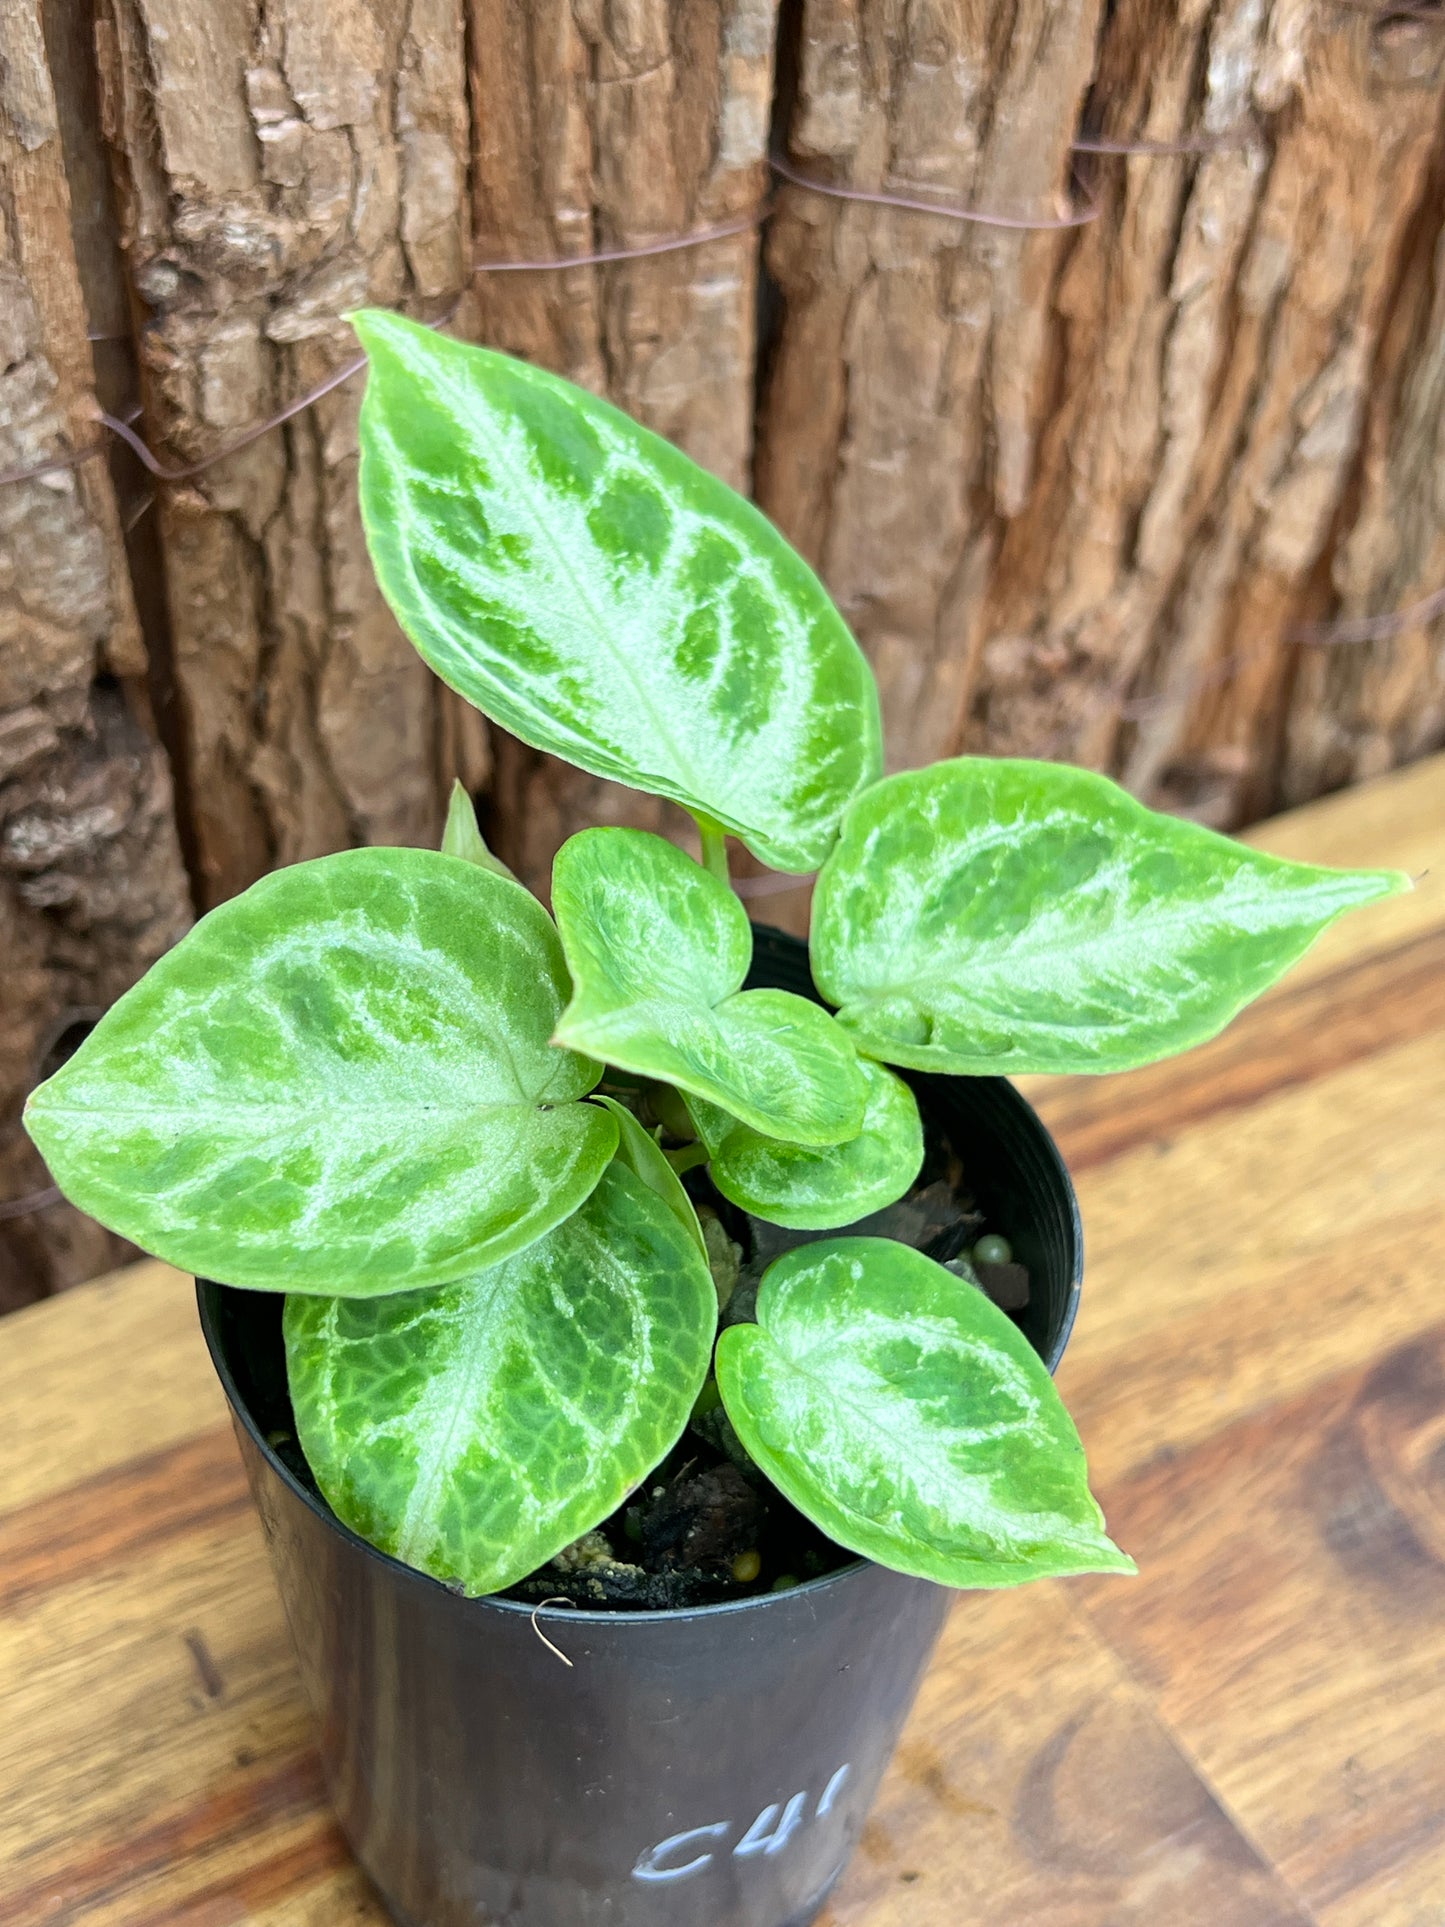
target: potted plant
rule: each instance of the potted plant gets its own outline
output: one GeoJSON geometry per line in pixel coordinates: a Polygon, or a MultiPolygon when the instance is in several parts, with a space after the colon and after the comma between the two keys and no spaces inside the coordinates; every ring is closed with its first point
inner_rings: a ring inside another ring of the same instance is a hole
{"type": "Polygon", "coordinates": [[[28,1126],[65,1193],[106,1225],[201,1278],[206,1331],[234,1409],[344,1825],[400,1917],[428,1927],[496,1920],[514,1927],[780,1927],[813,1919],[858,1830],[952,1589],[1133,1568],[1105,1534],[1077,1436],[1049,1377],[1071,1324],[1081,1262],[1071,1189],[1042,1127],[1004,1080],[1010,1073],[1122,1070],[1205,1040],[1278,976],[1338,913],[1404,887],[1403,877],[1293,865],[1145,809],[1103,777],[1058,765],[967,757],[884,777],[878,700],[868,665],[812,573],[753,507],[614,409],[544,372],[377,311],[354,317],[371,365],[361,424],[362,511],[381,588],[421,654],[447,682],[522,740],[691,811],[702,857],[632,828],[584,829],[557,854],[549,913],[486,849],[467,798],[455,797],[442,850],[358,849],[287,867],[208,915],[118,1003],[28,1105],[28,1126]],[[818,874],[809,949],[752,928],[727,878],[726,835],[781,871],[818,874]]]}

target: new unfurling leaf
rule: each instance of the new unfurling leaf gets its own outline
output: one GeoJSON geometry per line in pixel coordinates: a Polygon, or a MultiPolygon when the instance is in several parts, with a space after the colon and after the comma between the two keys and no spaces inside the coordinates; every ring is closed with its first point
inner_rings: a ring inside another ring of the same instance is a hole
{"type": "Polygon", "coordinates": [[[708,1153],[711,1177],[725,1198],[769,1222],[793,1229],[832,1229],[852,1223],[902,1197],[917,1176],[924,1157],[923,1129],[916,1101],[907,1084],[879,1064],[861,1060],[867,1093],[863,1125],[858,1135],[841,1145],[819,1149],[765,1136],[715,1106],[695,1097],[688,1107],[708,1153]]]}

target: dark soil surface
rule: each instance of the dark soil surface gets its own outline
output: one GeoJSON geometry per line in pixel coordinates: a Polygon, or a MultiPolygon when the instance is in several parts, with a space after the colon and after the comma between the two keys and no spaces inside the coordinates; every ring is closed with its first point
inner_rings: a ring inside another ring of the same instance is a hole
{"type": "MultiPolygon", "coordinates": [[[[592,1609],[641,1610],[702,1605],[789,1587],[852,1562],[853,1556],[824,1537],[785,1500],[748,1458],[709,1385],[683,1438],[663,1465],[604,1523],[510,1590],[509,1596],[531,1602],[566,1600],[592,1609]]],[[[971,1277],[1001,1308],[1015,1313],[1028,1303],[1028,1272],[1020,1263],[972,1266],[964,1255],[989,1226],[969,1192],[962,1170],[947,1145],[937,1145],[906,1198],[846,1228],[821,1232],[791,1231],[753,1218],[720,1197],[704,1171],[692,1171],[685,1180],[707,1228],[715,1278],[724,1296],[723,1326],[754,1319],[758,1286],[769,1264],[792,1247],[841,1234],[892,1237],[971,1277]]]]}
{"type": "MultiPolygon", "coordinates": [[[[508,1591],[510,1596],[531,1603],[552,1599],[623,1611],[695,1606],[780,1590],[851,1563],[853,1557],[812,1527],[754,1466],[738,1440],[710,1382],[678,1447],[608,1520],[508,1591]]],[[[841,1231],[795,1233],[752,1218],[721,1198],[702,1169],[685,1178],[705,1224],[726,1325],[753,1319],[759,1282],[768,1265],[786,1250],[821,1237],[875,1235],[898,1238],[975,1280],[1004,1309],[1014,1313],[1028,1304],[1028,1270],[1016,1263],[974,1266],[963,1256],[985,1231],[1011,1228],[991,1225],[974,1203],[957,1160],[945,1145],[935,1144],[914,1187],[903,1200],[841,1231]]],[[[279,1330],[280,1298],[275,1305],[277,1331],[254,1353],[247,1398],[269,1443],[305,1489],[317,1491],[295,1436],[279,1330]]]]}

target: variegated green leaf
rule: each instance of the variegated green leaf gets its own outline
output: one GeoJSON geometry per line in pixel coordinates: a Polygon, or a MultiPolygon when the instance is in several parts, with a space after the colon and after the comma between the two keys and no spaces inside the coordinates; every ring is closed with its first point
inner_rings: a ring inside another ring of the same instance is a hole
{"type": "Polygon", "coordinates": [[[67,1196],[106,1225],[180,1267],[235,1285],[360,1296],[439,1282],[521,1249],[573,1212],[595,1185],[617,1142],[615,1121],[581,1099],[600,1067],[548,1042],[569,987],[560,944],[546,912],[521,886],[439,852],[365,848],[282,869],[209,914],[103,1018],[73,1057],[31,1097],[26,1123],[67,1196]]]}
{"type": "Polygon", "coordinates": [[[352,318],[371,361],[361,420],[361,504],[376,576],[401,625],[438,675],[520,739],[601,776],[667,797],[737,833],[764,861],[791,872],[813,870],[830,848],[843,807],[881,771],[881,724],[871,671],[815,576],[756,509],[668,444],[595,397],[548,373],[489,350],[462,345],[394,314],[368,310],[352,318]]]}
{"type": "Polygon", "coordinates": [[[908,1085],[881,1065],[861,1060],[868,1096],[860,1135],[843,1144],[820,1148],[788,1143],[757,1132],[719,1108],[694,1097],[688,1107],[709,1156],[711,1176],[719,1191],[738,1206],[765,1220],[791,1229],[822,1230],[847,1225],[902,1198],[918,1174],[924,1155],[923,1133],[917,1103],[908,1085]]]}
{"type": "Polygon", "coordinates": [[[443,853],[473,863],[516,882],[515,873],[491,852],[481,833],[472,799],[459,780],[454,779],[441,848],[443,853]]]}
{"type": "Polygon", "coordinates": [[[596,1095],[593,1100],[607,1109],[616,1118],[619,1134],[616,1158],[665,1202],[694,1241],[706,1261],[708,1252],[695,1208],[679,1176],[656,1141],[627,1107],[608,1095],[596,1095]]]}
{"type": "Polygon", "coordinates": [[[1410,886],[1395,872],[1329,870],[1271,857],[1192,823],[1151,812],[1104,776],[1044,762],[964,758],[882,780],[853,805],[815,891],[811,942],[814,978],[862,1052],[910,1067],[956,1074],[1117,1071],[1152,1061],[1208,1039],[1283,973],[1338,914],[1410,886]]]}
{"type": "Polygon", "coordinates": [[[1017,1327],[976,1288],[909,1247],[885,1238],[839,1238],[795,1248],[770,1266],[759,1289],[756,1325],[737,1324],[721,1334],[716,1372],[728,1416],[749,1454],[799,1510],[837,1543],[893,1569],[959,1587],[1005,1587],[1042,1577],[1094,1571],[1131,1572],[1134,1564],[1107,1539],[1101,1513],[1089,1493],[1083,1447],[1045,1368],[1017,1327]]]}
{"type": "Polygon", "coordinates": [[[751,959],[752,933],[742,906],[726,885],[665,839],[636,829],[604,828],[581,831],[559,850],[553,873],[553,905],[575,988],[556,1030],[558,1041],[717,1104],[760,1131],[801,1143],[838,1143],[859,1133],[867,1091],[852,1043],[819,1005],[778,990],[739,991],[751,959]]]}
{"type": "Polygon", "coordinates": [[[474,1596],[511,1585],[607,1516],[677,1442],[706,1376],[717,1314],[716,1294],[697,1246],[666,1204],[631,1172],[614,1164],[576,1214],[523,1252],[445,1286],[372,1300],[289,1298],[284,1321],[289,1379],[300,1446],[336,1516],[382,1550],[474,1596]]]}

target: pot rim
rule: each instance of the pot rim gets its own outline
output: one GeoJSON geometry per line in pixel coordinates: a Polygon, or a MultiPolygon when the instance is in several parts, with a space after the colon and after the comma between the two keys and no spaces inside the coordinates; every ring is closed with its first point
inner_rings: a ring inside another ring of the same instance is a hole
{"type": "Polygon", "coordinates": [[[546,1612],[567,1623],[626,1624],[716,1617],[722,1613],[743,1613],[822,1590],[878,1565],[871,1559],[859,1559],[779,1592],[756,1592],[745,1599],[713,1599],[709,1605],[666,1605],[629,1611],[571,1604],[569,1600],[533,1605],[492,1592],[469,1597],[384,1551],[352,1530],[313,1491],[309,1491],[262,1436],[231,1370],[215,1320],[216,1294],[231,1288],[206,1278],[197,1278],[197,1307],[202,1335],[231,1411],[246,1429],[251,1442],[283,1485],[312,1513],[363,1553],[420,1584],[455,1599],[460,1608],[485,1607],[531,1620],[546,1612]]]}
{"type": "MultiPolygon", "coordinates": [[[[295,1477],[260,1431],[231,1370],[214,1314],[219,1292],[232,1288],[198,1277],[195,1281],[199,1320],[208,1351],[232,1412],[274,1475],[320,1520],[372,1559],[378,1560],[410,1581],[446,1594],[462,1609],[491,1609],[536,1620],[545,1611],[564,1624],[618,1625],[692,1621],[757,1611],[818,1594],[825,1589],[845,1584],[868,1570],[894,1571],[858,1555],[836,1570],[787,1589],[689,1607],[623,1610],[527,1603],[495,1594],[468,1596],[380,1550],[343,1523],[328,1506],[295,1477]]],[[[1072,1223],[1075,1264],[1056,1341],[1043,1361],[1051,1374],[1056,1371],[1073,1330],[1080,1300],[1083,1263],[1082,1221],[1071,1175],[1054,1138],[1026,1097],[1005,1077],[963,1080],[1000,1085],[1034,1123],[1038,1144],[1062,1190],[1072,1223]]]]}
{"type": "Polygon", "coordinates": [[[198,1277],[195,1281],[199,1321],[212,1362],[232,1412],[274,1475],[323,1523],[366,1555],[421,1586],[443,1592],[461,1609],[491,1609],[531,1619],[548,1613],[560,1622],[615,1625],[686,1621],[741,1613],[815,1594],[870,1569],[879,1569],[874,1561],[855,1556],[846,1565],[781,1592],[756,1594],[737,1600],[716,1601],[699,1606],[624,1610],[577,1607],[568,1602],[530,1604],[498,1594],[469,1596],[382,1551],[347,1526],[321,1499],[302,1484],[261,1434],[231,1370],[215,1320],[213,1294],[228,1288],[198,1277]]]}

